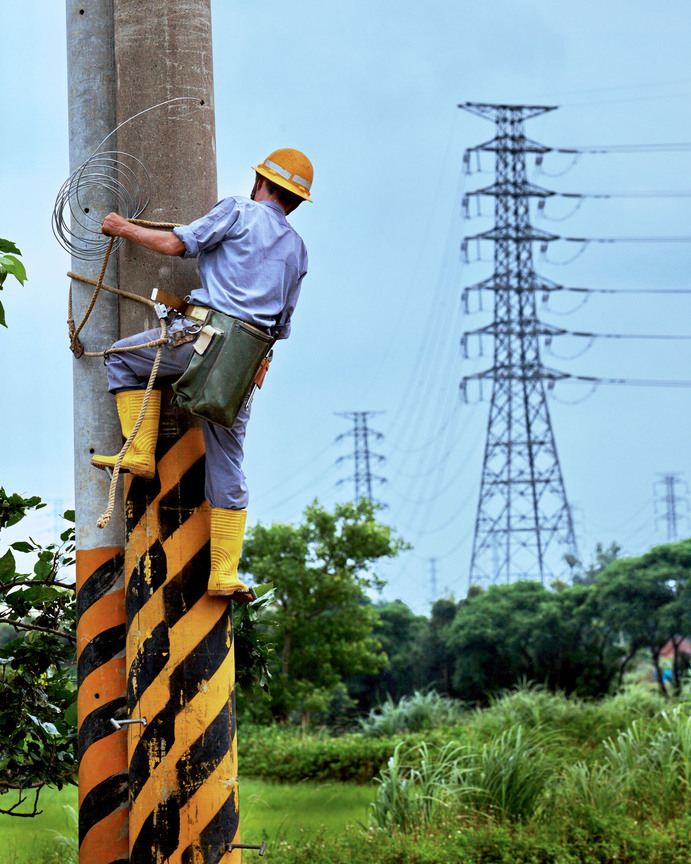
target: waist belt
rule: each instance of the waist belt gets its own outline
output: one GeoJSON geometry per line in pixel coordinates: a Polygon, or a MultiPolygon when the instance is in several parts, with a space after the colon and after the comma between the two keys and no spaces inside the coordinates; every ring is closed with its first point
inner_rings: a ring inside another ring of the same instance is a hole
{"type": "MultiPolygon", "coordinates": [[[[208,314],[211,310],[207,307],[191,304],[175,295],[163,291],[159,289],[155,289],[152,293],[152,298],[155,302],[163,304],[173,309],[188,318],[204,323],[208,314]]],[[[247,322],[243,322],[243,324],[265,335],[271,335],[268,329],[258,327],[247,322]]]]}

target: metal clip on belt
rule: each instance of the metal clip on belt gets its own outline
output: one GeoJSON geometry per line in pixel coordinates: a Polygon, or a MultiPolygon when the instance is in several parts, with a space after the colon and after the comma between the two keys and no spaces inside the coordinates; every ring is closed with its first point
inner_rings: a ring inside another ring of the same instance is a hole
{"type": "Polygon", "coordinates": [[[151,298],[155,303],[163,305],[172,309],[189,318],[203,322],[209,310],[206,307],[189,304],[184,300],[173,294],[155,288],[152,292],[151,298]]]}

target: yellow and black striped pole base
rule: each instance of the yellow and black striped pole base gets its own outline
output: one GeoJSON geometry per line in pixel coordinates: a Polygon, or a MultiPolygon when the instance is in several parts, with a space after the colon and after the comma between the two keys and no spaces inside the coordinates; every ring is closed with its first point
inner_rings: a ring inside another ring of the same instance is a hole
{"type": "Polygon", "coordinates": [[[123,568],[123,549],[102,547],[90,550],[77,550],[76,561],[78,625],[77,644],[79,754],[79,859],[82,864],[111,864],[128,861],[128,767],[126,732],[112,723],[126,717],[125,646],[126,642],[125,603],[123,568]]]}
{"type": "Polygon", "coordinates": [[[125,484],[128,713],[128,738],[130,810],[130,864],[238,864],[240,851],[227,851],[240,840],[234,696],[234,660],[231,604],[226,599],[208,597],[210,510],[204,498],[204,445],[200,427],[176,427],[187,418],[169,410],[164,419],[157,452],[157,475],[152,481],[130,476],[125,484]]]}

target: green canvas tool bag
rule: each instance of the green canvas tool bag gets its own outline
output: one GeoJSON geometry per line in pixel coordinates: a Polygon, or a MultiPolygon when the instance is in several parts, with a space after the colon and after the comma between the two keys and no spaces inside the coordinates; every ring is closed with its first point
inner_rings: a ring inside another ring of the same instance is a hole
{"type": "Polygon", "coordinates": [[[194,350],[186,370],[173,386],[175,404],[195,415],[227,429],[233,425],[244,401],[251,402],[256,378],[258,387],[262,382],[257,377],[261,369],[266,367],[266,360],[275,340],[264,332],[238,319],[210,309],[194,345],[194,350]]]}

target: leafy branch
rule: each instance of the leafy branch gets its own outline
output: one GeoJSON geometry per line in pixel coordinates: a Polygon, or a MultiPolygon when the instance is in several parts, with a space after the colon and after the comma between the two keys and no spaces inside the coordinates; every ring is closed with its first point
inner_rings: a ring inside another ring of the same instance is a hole
{"type": "MultiPolygon", "coordinates": [[[[31,539],[14,542],[0,558],[0,636],[0,683],[4,695],[0,708],[0,794],[13,790],[18,793],[16,802],[0,810],[5,815],[30,817],[38,814],[38,796],[44,785],[62,785],[75,782],[76,762],[76,684],[75,679],[76,611],[75,586],[61,578],[64,568],[74,563],[74,528],[71,523],[57,542],[44,546],[31,539]],[[24,572],[17,565],[16,554],[31,556],[33,573],[24,572]],[[25,793],[28,789],[35,790],[32,805],[25,793]],[[19,635],[7,639],[13,630],[19,635]]],[[[8,494],[0,486],[0,529],[16,524],[29,512],[45,506],[39,497],[26,498],[8,494]]],[[[73,523],[74,513],[69,511],[64,514],[67,521],[73,523]]]]}
{"type": "MultiPolygon", "coordinates": [[[[0,290],[1,290],[8,275],[12,275],[15,278],[23,285],[27,278],[25,267],[18,257],[22,254],[19,249],[13,242],[0,238],[0,290]]],[[[6,327],[4,308],[0,302],[0,324],[6,327]]]]}

